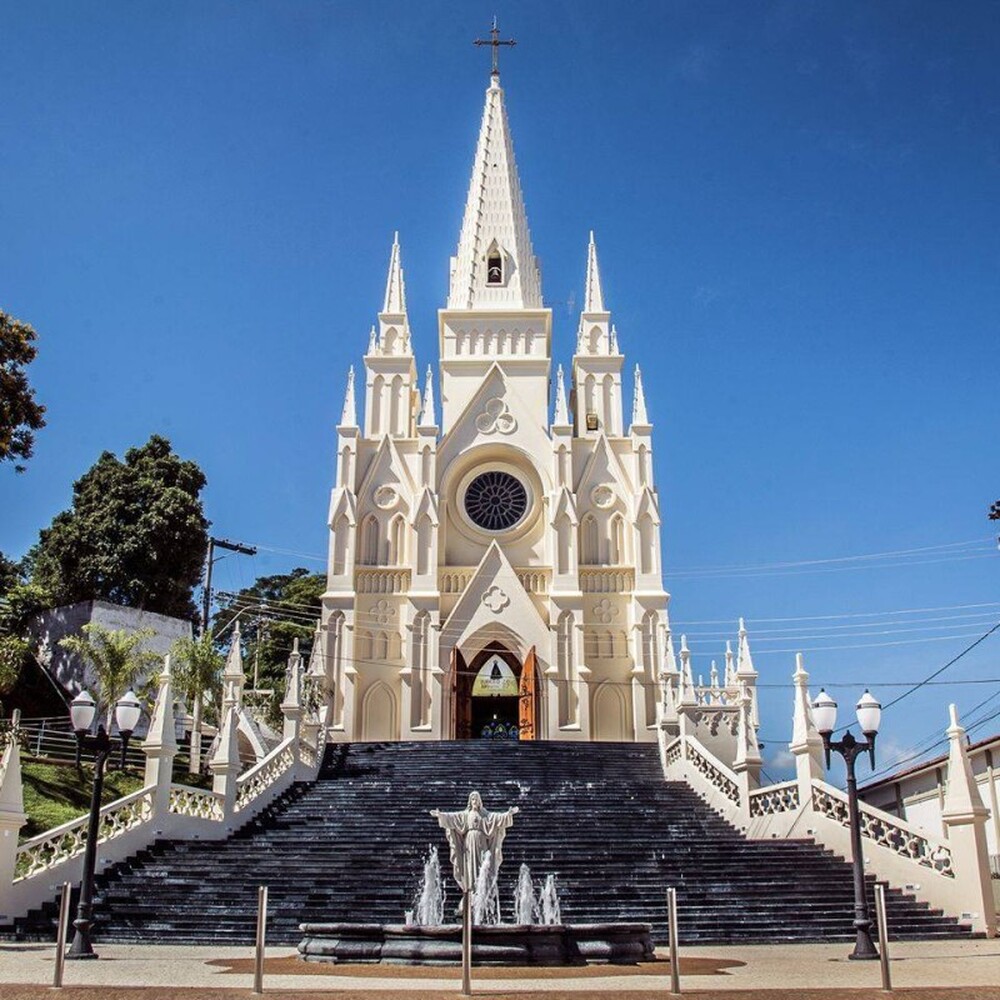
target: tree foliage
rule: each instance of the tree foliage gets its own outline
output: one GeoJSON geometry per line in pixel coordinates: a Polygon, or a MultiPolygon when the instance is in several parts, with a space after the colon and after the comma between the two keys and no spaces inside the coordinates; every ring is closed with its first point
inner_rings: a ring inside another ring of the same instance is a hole
{"type": "Polygon", "coordinates": [[[45,426],[45,407],[37,403],[34,392],[28,381],[25,368],[36,357],[37,349],[34,345],[37,336],[33,328],[0,310],[0,461],[12,461],[17,472],[25,469],[19,460],[28,460],[33,453],[34,432],[45,426]]]}
{"type": "Polygon", "coordinates": [[[1000,499],[992,504],[988,515],[990,520],[1000,520],[1000,499]]]}
{"type": "Polygon", "coordinates": [[[144,629],[134,631],[109,629],[98,623],[92,622],[82,626],[82,635],[68,636],[60,640],[60,646],[79,656],[93,668],[98,684],[97,704],[107,715],[107,725],[109,732],[115,704],[137,680],[160,659],[155,653],[142,648],[142,644],[154,634],[152,630],[144,629]]]}
{"type": "Polygon", "coordinates": [[[207,479],[196,463],[178,458],[165,438],[153,435],[143,447],[128,449],[123,462],[108,451],[74,484],[72,508],[56,516],[49,528],[43,530],[33,558],[34,579],[50,592],[58,605],[99,598],[157,613],[195,619],[196,609],[191,595],[200,579],[208,531],[200,496],[207,479]]]}
{"type": "Polygon", "coordinates": [[[298,637],[303,654],[308,652],[321,610],[320,597],[325,589],[326,579],[323,574],[313,574],[300,566],[289,573],[260,577],[249,587],[230,598],[214,617],[212,631],[219,643],[228,645],[231,636],[229,624],[238,612],[245,652],[245,668],[251,679],[256,667],[259,688],[269,688],[275,691],[271,707],[275,716],[285,689],[285,670],[294,640],[298,637]]]}

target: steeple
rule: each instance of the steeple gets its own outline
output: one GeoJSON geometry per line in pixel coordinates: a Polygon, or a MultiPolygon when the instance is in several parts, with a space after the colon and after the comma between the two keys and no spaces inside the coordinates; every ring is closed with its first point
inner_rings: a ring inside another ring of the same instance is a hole
{"type": "Polygon", "coordinates": [[[406,314],[405,286],[400,254],[399,237],[398,230],[394,235],[390,257],[390,261],[383,308],[382,312],[388,314],[406,314]]]}
{"type": "Polygon", "coordinates": [[[541,309],[542,305],[540,274],[532,246],[499,75],[493,74],[485,96],[485,104],[456,256],[452,260],[447,309],[541,309]]]}
{"type": "Polygon", "coordinates": [[[594,238],[594,233],[591,229],[589,239],[585,289],[585,296],[583,312],[588,313],[600,313],[605,311],[597,255],[597,250],[594,238]]]}
{"type": "Polygon", "coordinates": [[[378,350],[385,356],[411,354],[410,333],[406,307],[405,286],[398,232],[396,232],[392,243],[383,307],[378,315],[379,327],[378,350]]]}

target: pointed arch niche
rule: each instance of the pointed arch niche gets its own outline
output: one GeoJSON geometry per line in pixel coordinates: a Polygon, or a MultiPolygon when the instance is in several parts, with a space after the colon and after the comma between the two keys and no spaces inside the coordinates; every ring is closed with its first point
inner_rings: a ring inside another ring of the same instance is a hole
{"type": "Polygon", "coordinates": [[[605,681],[598,686],[594,692],[592,708],[592,738],[596,741],[609,741],[620,742],[630,739],[627,724],[627,706],[625,696],[620,685],[610,681],[605,681]]]}
{"type": "Polygon", "coordinates": [[[570,611],[564,611],[559,617],[557,625],[557,658],[559,689],[559,724],[562,727],[579,724],[579,701],[578,678],[574,656],[574,614],[570,611]]]}
{"type": "Polygon", "coordinates": [[[362,705],[362,723],[363,739],[370,742],[391,741],[399,738],[397,699],[393,690],[384,681],[376,681],[365,693],[362,705]]]}
{"type": "Polygon", "coordinates": [[[412,729],[428,729],[431,722],[431,692],[428,650],[430,635],[430,614],[426,611],[419,611],[414,620],[411,635],[411,712],[410,725],[412,729]]]}

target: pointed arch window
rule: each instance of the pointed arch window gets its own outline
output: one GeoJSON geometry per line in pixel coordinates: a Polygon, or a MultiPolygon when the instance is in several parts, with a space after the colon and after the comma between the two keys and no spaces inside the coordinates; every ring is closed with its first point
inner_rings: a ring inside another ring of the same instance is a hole
{"type": "Polygon", "coordinates": [[[361,564],[366,565],[377,565],[379,551],[379,521],[374,515],[369,515],[364,522],[362,531],[361,556],[361,564]]]}
{"type": "Polygon", "coordinates": [[[500,286],[504,284],[505,276],[505,265],[503,252],[494,239],[487,251],[486,258],[486,285],[491,286],[500,286]]]}
{"type": "Polygon", "coordinates": [[[599,561],[599,537],[597,519],[591,514],[586,514],[581,523],[581,562],[585,565],[596,565],[599,561]]]}

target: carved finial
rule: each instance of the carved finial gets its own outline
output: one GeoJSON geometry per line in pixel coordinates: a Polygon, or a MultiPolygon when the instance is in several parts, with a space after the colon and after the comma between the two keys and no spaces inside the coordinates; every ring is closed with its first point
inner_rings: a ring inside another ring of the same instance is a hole
{"type": "Polygon", "coordinates": [[[619,355],[618,336],[616,327],[613,323],[610,330],[609,345],[609,353],[614,356],[619,355]]]}
{"type": "Polygon", "coordinates": [[[369,341],[367,353],[369,355],[375,355],[377,352],[377,336],[375,327],[373,323],[370,329],[369,341]]]}

